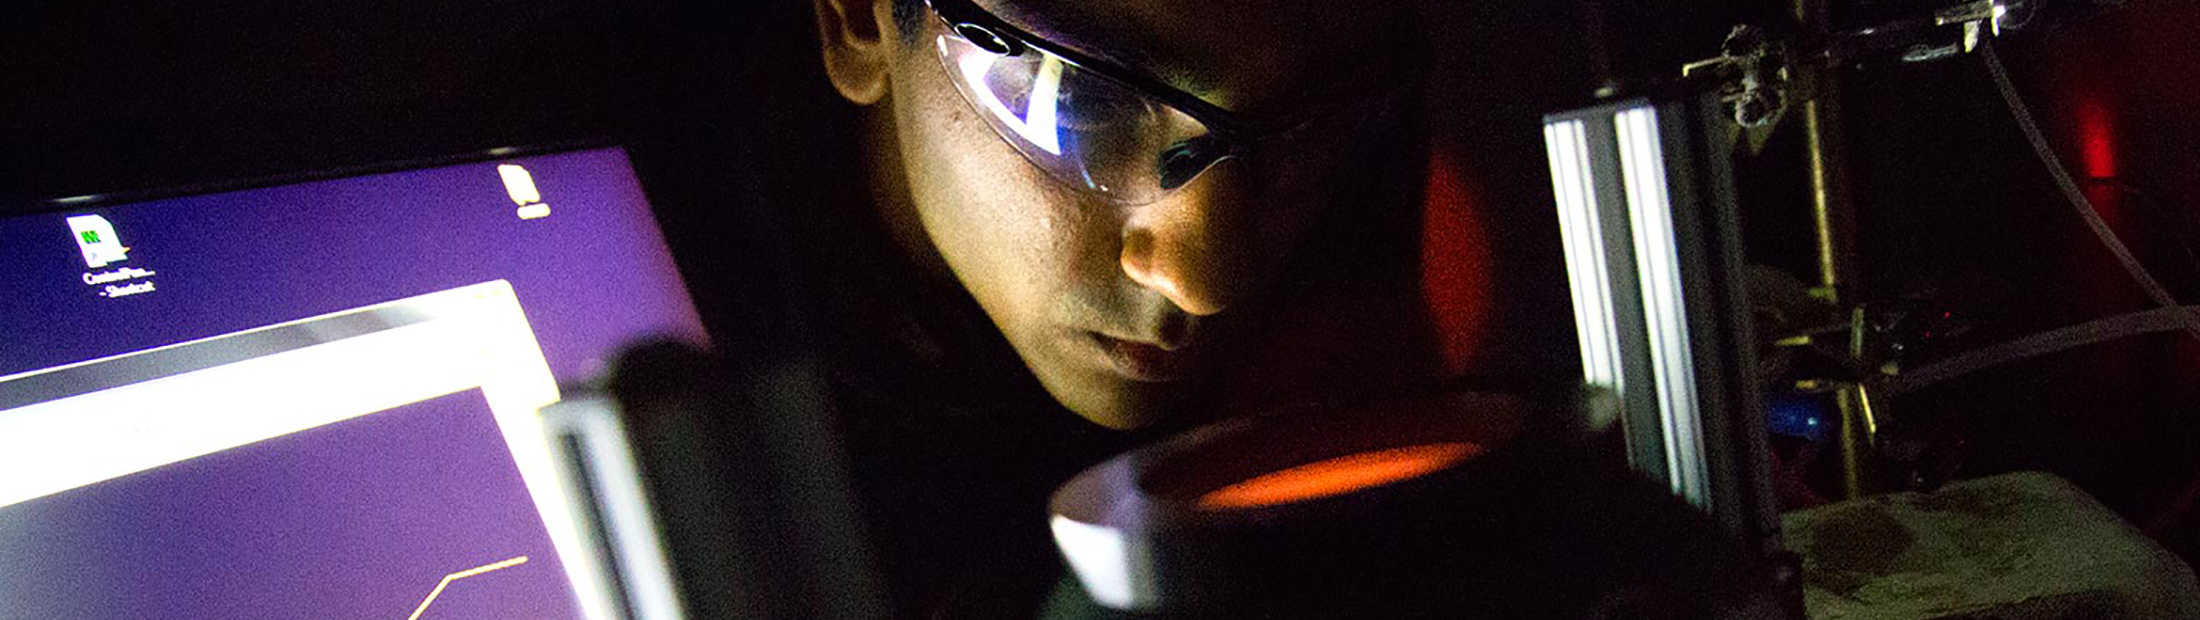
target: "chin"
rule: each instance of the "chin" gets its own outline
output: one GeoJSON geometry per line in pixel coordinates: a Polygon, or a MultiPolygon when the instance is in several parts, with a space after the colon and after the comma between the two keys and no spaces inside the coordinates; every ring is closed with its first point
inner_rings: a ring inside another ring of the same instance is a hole
{"type": "Polygon", "coordinates": [[[1149,427],[1176,415],[1183,385],[1144,383],[1102,376],[1064,377],[1048,377],[1046,373],[1040,373],[1041,382],[1059,403],[1087,421],[1115,430],[1134,430],[1149,427]]]}

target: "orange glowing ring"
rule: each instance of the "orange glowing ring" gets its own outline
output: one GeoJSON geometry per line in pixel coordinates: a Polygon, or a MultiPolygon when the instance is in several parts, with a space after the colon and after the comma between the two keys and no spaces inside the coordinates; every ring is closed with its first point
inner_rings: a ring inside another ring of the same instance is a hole
{"type": "Polygon", "coordinates": [[[1538,399],[1503,394],[1456,392],[1341,407],[1307,407],[1223,421],[1132,450],[1083,471],[1056,490],[1049,504],[1049,524],[1059,549],[1087,595],[1104,607],[1131,611],[1199,608],[1208,602],[1240,599],[1261,588],[1319,591],[1338,570],[1361,571],[1341,565],[1311,572],[1290,570],[1275,554],[1301,553],[1345,562],[1336,533],[1343,530],[1392,531],[1481,491],[1475,483],[1491,458],[1522,433],[1528,421],[1563,419],[1575,404],[1561,397],[1538,399]]]}
{"type": "Polygon", "coordinates": [[[1483,450],[1479,445],[1462,442],[1443,442],[1362,452],[1292,467],[1264,474],[1205,493],[1195,502],[1198,509],[1219,510],[1278,505],[1337,495],[1414,478],[1442,469],[1480,454],[1483,450]]]}

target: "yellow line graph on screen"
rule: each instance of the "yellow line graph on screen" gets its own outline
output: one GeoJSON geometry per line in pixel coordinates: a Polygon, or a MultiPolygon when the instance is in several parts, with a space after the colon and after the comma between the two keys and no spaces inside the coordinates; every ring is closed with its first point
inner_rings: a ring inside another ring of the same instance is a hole
{"type": "Polygon", "coordinates": [[[457,580],[523,564],[528,561],[528,557],[524,555],[452,573],[445,575],[435,588],[431,591],[410,616],[407,620],[417,620],[439,595],[453,582],[457,580]]]}

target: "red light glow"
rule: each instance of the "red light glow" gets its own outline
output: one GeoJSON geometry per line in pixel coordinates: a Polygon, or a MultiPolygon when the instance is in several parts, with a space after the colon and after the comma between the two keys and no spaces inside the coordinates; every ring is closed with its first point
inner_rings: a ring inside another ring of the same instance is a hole
{"type": "Polygon", "coordinates": [[[1198,509],[1221,510],[1278,505],[1337,495],[1418,477],[1473,457],[1483,452],[1479,445],[1461,442],[1445,442],[1363,452],[1292,467],[1257,476],[1204,494],[1197,501],[1198,509]]]}
{"type": "Polygon", "coordinates": [[[1477,330],[1488,322],[1495,283],[1490,266],[1494,254],[1481,211],[1475,207],[1474,194],[1461,165],[1448,149],[1432,147],[1424,189],[1424,219],[1422,229],[1422,280],[1424,303],[1441,341],[1440,351],[1446,372],[1459,373],[1468,368],[1484,334],[1477,330]]]}
{"type": "Polygon", "coordinates": [[[2115,120],[2111,106],[2102,101],[2101,97],[2088,95],[2078,100],[2077,115],[2081,152],[2081,165],[2086,178],[2113,178],[2117,176],[2117,166],[2115,148],[2115,120]]]}

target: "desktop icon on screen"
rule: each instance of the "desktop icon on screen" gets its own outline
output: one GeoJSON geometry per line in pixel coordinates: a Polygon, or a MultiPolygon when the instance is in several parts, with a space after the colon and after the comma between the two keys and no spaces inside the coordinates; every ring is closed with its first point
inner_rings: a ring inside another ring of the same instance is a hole
{"type": "Polygon", "coordinates": [[[518,207],[516,214],[522,219],[535,219],[545,217],[550,213],[548,205],[543,203],[539,192],[529,172],[522,166],[511,164],[504,164],[497,167],[498,172],[507,190],[508,195],[518,207]]]}
{"type": "Polygon", "coordinates": [[[100,215],[81,215],[66,218],[88,268],[101,268],[110,263],[124,261],[129,248],[123,246],[112,225],[100,215]]]}

